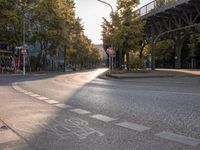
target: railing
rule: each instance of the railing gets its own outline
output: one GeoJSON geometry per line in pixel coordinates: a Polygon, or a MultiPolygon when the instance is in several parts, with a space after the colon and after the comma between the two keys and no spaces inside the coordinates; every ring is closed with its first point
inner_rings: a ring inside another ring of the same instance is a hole
{"type": "Polygon", "coordinates": [[[135,11],[141,16],[142,16],[146,15],[156,9],[161,8],[169,4],[174,4],[179,0],[155,0],[142,7],[135,11]]]}

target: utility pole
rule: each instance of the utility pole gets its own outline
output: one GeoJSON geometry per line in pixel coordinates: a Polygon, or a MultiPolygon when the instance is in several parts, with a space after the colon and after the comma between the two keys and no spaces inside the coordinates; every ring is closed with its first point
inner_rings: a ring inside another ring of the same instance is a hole
{"type": "Polygon", "coordinates": [[[113,12],[113,7],[108,3],[104,1],[100,0],[96,0],[107,5],[111,8],[111,14],[113,14],[114,10],[113,12]]]}
{"type": "MultiPolygon", "coordinates": [[[[25,15],[23,18],[23,47],[25,50],[25,15]]],[[[27,61],[25,59],[26,53],[27,52],[23,53],[23,74],[25,77],[25,71],[26,73],[25,67],[25,63],[26,65],[25,61],[27,61]]]]}

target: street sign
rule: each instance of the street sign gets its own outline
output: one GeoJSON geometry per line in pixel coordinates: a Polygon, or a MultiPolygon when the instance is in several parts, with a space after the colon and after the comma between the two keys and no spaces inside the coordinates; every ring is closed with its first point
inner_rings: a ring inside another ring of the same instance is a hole
{"type": "MultiPolygon", "coordinates": [[[[23,56],[23,74],[24,76],[26,71],[25,70],[25,62],[26,52],[26,48],[22,47],[15,47],[18,48],[20,52],[23,56]]],[[[20,54],[19,56],[19,61],[20,59],[20,54]]]]}
{"type": "Polygon", "coordinates": [[[112,56],[113,52],[113,51],[112,47],[108,47],[110,48],[107,48],[107,53],[110,55],[108,56],[112,56]]]}

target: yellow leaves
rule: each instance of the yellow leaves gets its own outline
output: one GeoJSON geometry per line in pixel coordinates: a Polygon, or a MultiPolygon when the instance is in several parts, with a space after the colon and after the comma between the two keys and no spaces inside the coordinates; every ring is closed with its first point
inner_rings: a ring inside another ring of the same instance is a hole
{"type": "Polygon", "coordinates": [[[135,8],[136,8],[139,3],[139,0],[117,0],[118,8],[118,9],[123,11],[128,8],[134,9],[135,8]]]}

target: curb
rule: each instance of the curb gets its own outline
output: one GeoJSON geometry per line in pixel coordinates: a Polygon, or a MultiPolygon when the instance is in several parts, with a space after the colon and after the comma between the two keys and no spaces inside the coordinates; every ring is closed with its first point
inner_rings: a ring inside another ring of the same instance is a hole
{"type": "Polygon", "coordinates": [[[175,75],[159,75],[145,76],[118,76],[106,74],[107,77],[109,77],[117,79],[130,79],[145,78],[165,78],[174,77],[178,77],[175,75]]]}

